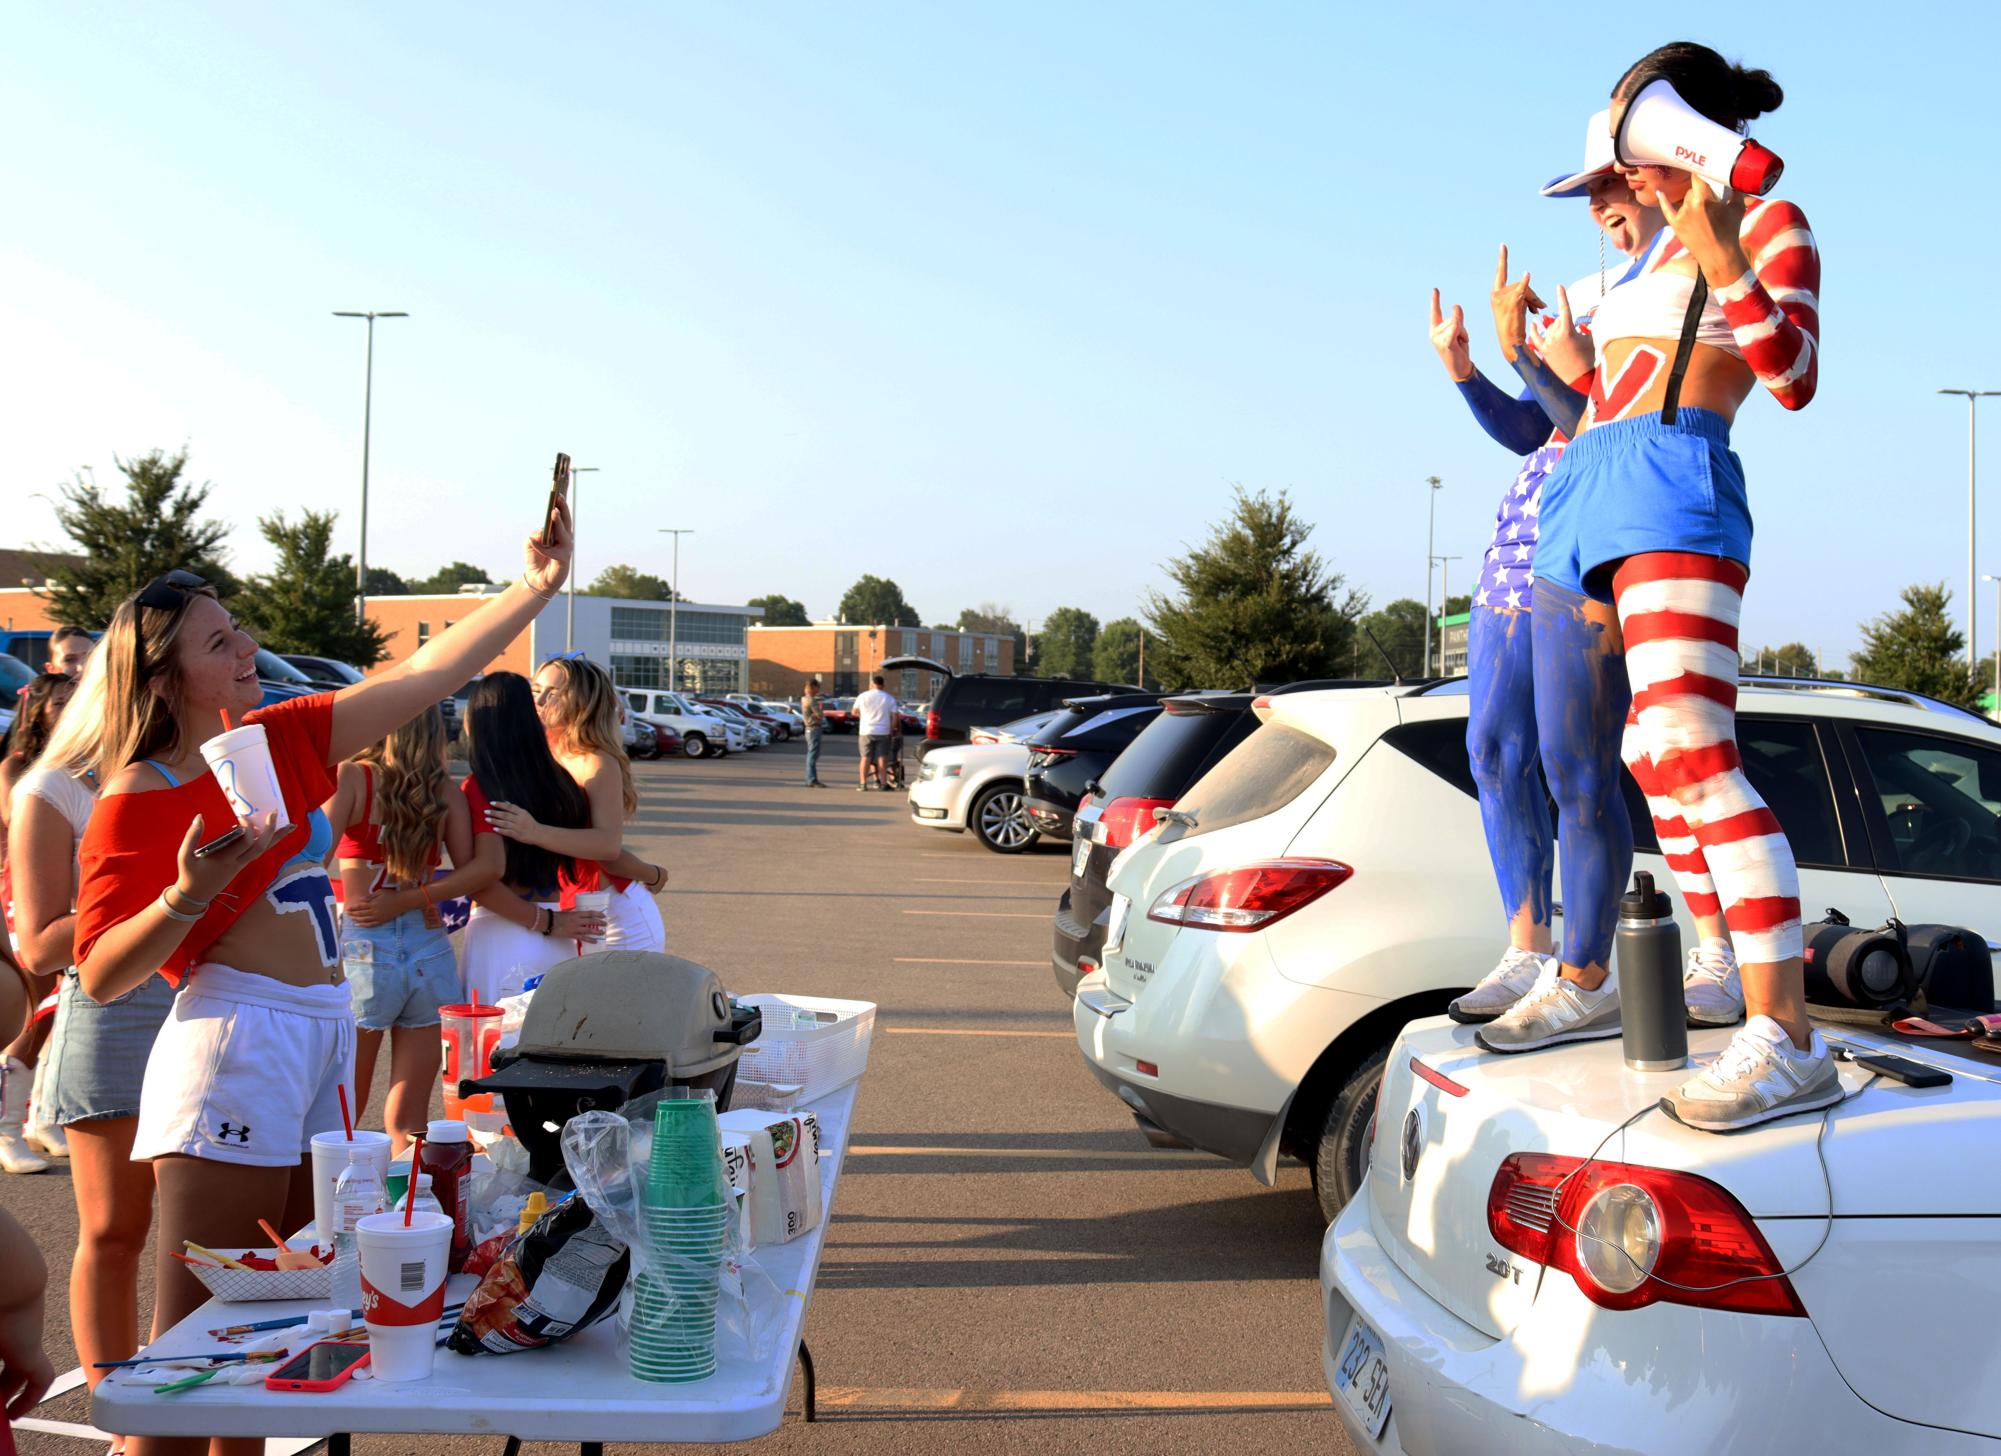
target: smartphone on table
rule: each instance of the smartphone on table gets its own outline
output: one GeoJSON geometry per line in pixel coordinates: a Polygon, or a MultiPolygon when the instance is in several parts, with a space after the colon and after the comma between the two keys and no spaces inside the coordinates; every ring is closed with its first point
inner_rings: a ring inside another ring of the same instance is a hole
{"type": "Polygon", "coordinates": [[[355,1370],[368,1363],[371,1351],[365,1341],[328,1340],[317,1343],[286,1362],[266,1377],[265,1388],[276,1391],[318,1393],[328,1392],[347,1381],[355,1370]]]}

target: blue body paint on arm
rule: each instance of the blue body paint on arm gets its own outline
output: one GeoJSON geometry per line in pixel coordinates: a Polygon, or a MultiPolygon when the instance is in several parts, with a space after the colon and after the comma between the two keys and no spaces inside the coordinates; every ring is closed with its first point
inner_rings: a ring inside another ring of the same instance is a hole
{"type": "Polygon", "coordinates": [[[1476,421],[1491,438],[1515,455],[1527,454],[1543,444],[1551,431],[1551,421],[1529,392],[1517,397],[1509,396],[1476,369],[1471,378],[1455,383],[1476,421]]]}
{"type": "Polygon", "coordinates": [[[1524,348],[1518,350],[1513,366],[1550,422],[1567,436],[1573,436],[1588,404],[1588,398],[1559,378],[1548,365],[1524,348]]]}

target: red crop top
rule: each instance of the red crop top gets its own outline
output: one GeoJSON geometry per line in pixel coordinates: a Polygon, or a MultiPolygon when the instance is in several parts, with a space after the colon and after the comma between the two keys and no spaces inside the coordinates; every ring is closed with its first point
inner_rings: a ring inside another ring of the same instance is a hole
{"type": "MultiPolygon", "coordinates": [[[[580,861],[563,856],[559,870],[559,903],[564,909],[574,908],[576,894],[593,892],[608,887],[615,893],[621,893],[632,883],[631,879],[608,875],[595,861],[580,861]]],[[[488,818],[489,800],[470,774],[461,784],[471,812],[471,827],[474,835],[498,833],[488,818]]]]}
{"type": "MultiPolygon", "coordinates": [[[[145,792],[100,796],[80,847],[80,886],[75,933],[75,961],[83,963],[100,934],[140,913],[177,879],[179,847],[197,813],[210,837],[236,822],[228,800],[212,774],[204,772],[179,785],[145,792]]],[[[307,817],[330,796],[335,779],[328,761],[333,693],[293,699],[251,712],[243,722],[263,724],[293,829],[233,879],[158,971],[175,986],[237,919],[253,898],[268,891],[310,836],[307,817]]]]}

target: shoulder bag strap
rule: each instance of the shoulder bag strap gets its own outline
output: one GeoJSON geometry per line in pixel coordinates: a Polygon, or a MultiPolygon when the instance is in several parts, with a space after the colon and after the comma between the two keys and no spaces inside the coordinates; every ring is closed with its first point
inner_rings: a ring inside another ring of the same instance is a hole
{"type": "Polygon", "coordinates": [[[1698,272],[1684,318],[1676,353],[1667,383],[1661,414],[1662,424],[1671,426],[1676,422],[1682,381],[1695,344],[1701,316],[1708,296],[1708,286],[1705,278],[1698,272]]]}

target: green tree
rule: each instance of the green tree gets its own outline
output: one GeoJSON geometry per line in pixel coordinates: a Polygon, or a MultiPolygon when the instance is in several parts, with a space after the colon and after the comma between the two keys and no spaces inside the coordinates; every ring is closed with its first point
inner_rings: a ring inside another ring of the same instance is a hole
{"type": "Polygon", "coordinates": [[[357,622],[354,603],[355,566],[350,555],[329,552],[336,513],[307,510],[295,524],[281,512],[259,519],[260,530],[278,556],[270,572],[247,579],[235,606],[240,622],[265,646],[277,652],[299,652],[335,658],[365,669],[387,657],[385,634],[372,622],[357,622]]]}
{"type": "Polygon", "coordinates": [[[1787,677],[1818,677],[1821,671],[1814,652],[1802,643],[1792,642],[1776,647],[1762,647],[1742,655],[1742,667],[1747,673],[1787,677]]]}
{"type": "Polygon", "coordinates": [[[1143,688],[1156,675],[1149,669],[1144,680],[1141,675],[1141,643],[1144,629],[1136,619],[1128,617],[1106,622],[1100,629],[1093,649],[1092,674],[1100,682],[1137,684],[1143,688]]]}
{"type": "Polygon", "coordinates": [[[1968,667],[1963,658],[1964,639],[1946,612],[1952,593],[1942,583],[1909,585],[1901,594],[1903,610],[1887,613],[1862,627],[1863,648],[1850,657],[1856,680],[1918,692],[1969,709],[1977,706],[1985,684],[1968,667]]]}
{"type": "Polygon", "coordinates": [[[1147,621],[1163,642],[1158,662],[1150,640],[1148,662],[1169,688],[1216,687],[1339,676],[1351,665],[1355,620],[1367,605],[1363,594],[1344,590],[1345,580],[1306,545],[1313,526],[1297,514],[1286,492],[1250,494],[1238,488],[1230,518],[1213,528],[1206,544],[1165,565],[1177,593],[1149,595],[1147,621]]]}
{"type": "Polygon", "coordinates": [[[50,563],[47,587],[36,588],[56,620],[93,629],[104,629],[120,600],[162,573],[180,567],[205,578],[225,600],[233,596],[238,584],[225,567],[227,524],[200,515],[212,488],[181,480],[188,454],[185,449],[171,455],[159,450],[116,464],[125,477],[124,501],[110,500],[95,482],[77,478],[58,488],[57,521],[76,546],[79,561],[50,563]]]}
{"type": "Polygon", "coordinates": [[[662,601],[675,599],[670,582],[659,576],[641,571],[627,564],[616,564],[601,570],[585,589],[586,594],[632,600],[662,601]]]}
{"type": "Polygon", "coordinates": [[[750,599],[745,605],[764,608],[763,624],[769,626],[810,626],[810,618],[803,603],[776,593],[750,599]]]}
{"type": "Polygon", "coordinates": [[[905,599],[900,587],[892,580],[865,574],[852,585],[841,599],[838,610],[839,619],[849,624],[918,627],[922,625],[922,618],[905,599]]]}
{"type": "Polygon", "coordinates": [[[1099,628],[1098,620],[1089,612],[1073,607],[1059,607],[1047,615],[1037,636],[1036,651],[1038,669],[1043,675],[1055,677],[1088,678],[1093,670],[1093,652],[1099,628]]]}
{"type": "MultiPolygon", "coordinates": [[[[1397,675],[1409,677],[1424,676],[1425,610],[1423,603],[1402,597],[1361,618],[1360,624],[1382,649],[1380,654],[1365,635],[1356,644],[1356,667],[1359,676],[1378,677],[1390,666],[1397,675]],[[1390,657],[1389,665],[1383,662],[1384,652],[1390,657]]],[[[1436,659],[1436,630],[1432,636],[1435,663],[1436,659]]]]}
{"type": "Polygon", "coordinates": [[[1029,669],[1028,639],[1025,629],[1015,618],[1011,606],[982,601],[978,606],[964,609],[959,614],[957,628],[962,631],[988,633],[1012,637],[1015,645],[1014,660],[1016,674],[1029,669]]]}
{"type": "Polygon", "coordinates": [[[366,592],[371,597],[409,594],[411,585],[397,573],[384,567],[372,566],[366,569],[366,592]]]}
{"type": "Polygon", "coordinates": [[[1440,609],[1440,615],[1448,617],[1470,612],[1472,600],[1470,594],[1460,594],[1447,597],[1440,609]]]}
{"type": "Polygon", "coordinates": [[[461,585],[490,583],[493,579],[485,569],[456,560],[441,568],[428,577],[410,579],[407,584],[410,593],[421,595],[454,594],[461,585]]]}

